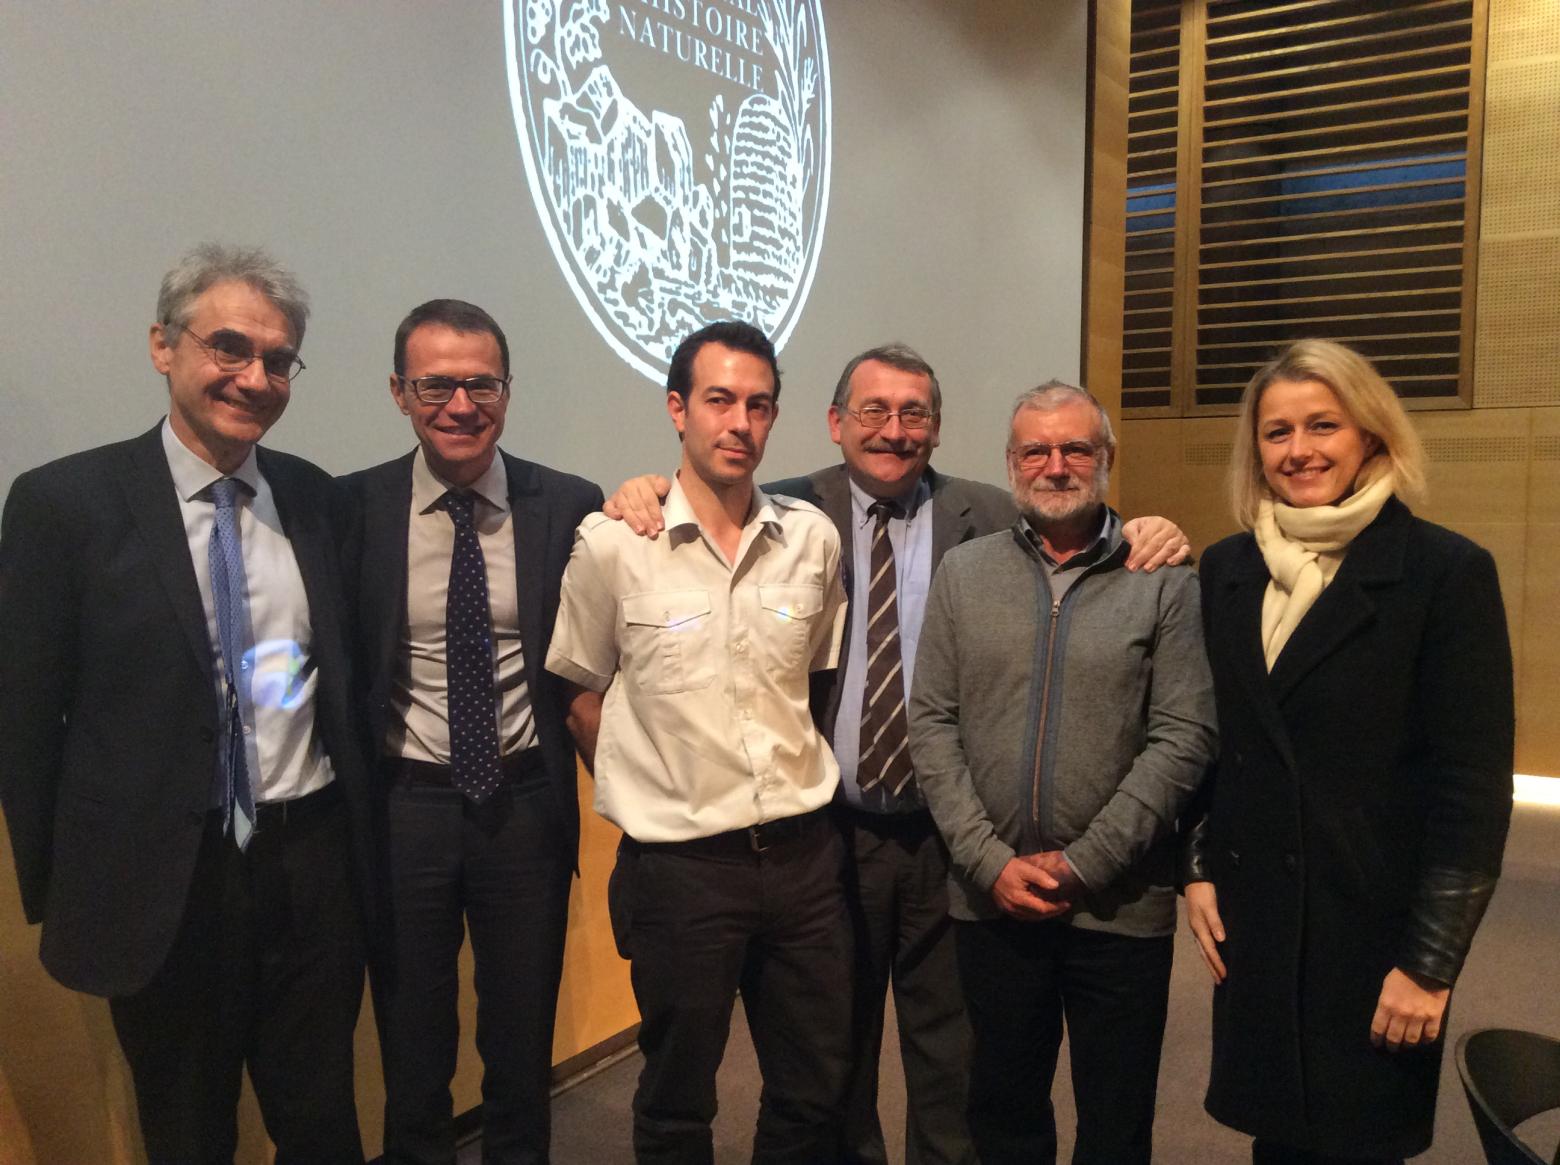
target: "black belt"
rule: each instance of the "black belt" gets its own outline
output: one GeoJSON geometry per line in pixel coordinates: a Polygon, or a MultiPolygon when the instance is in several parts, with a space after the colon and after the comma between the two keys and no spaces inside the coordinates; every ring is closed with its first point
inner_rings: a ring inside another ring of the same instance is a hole
{"type": "Polygon", "coordinates": [[[342,800],[338,781],[333,780],[328,784],[317,790],[294,799],[256,803],[256,831],[274,830],[289,824],[298,825],[335,807],[342,800]]]}
{"type": "MultiPolygon", "coordinates": [[[[448,764],[440,764],[403,757],[385,758],[384,762],[393,780],[416,785],[429,785],[453,788],[453,767],[448,764]]],[[[506,782],[515,782],[528,775],[543,771],[546,766],[541,746],[534,746],[527,749],[500,757],[500,767],[506,782]]]]}
{"type": "Polygon", "coordinates": [[[831,806],[836,818],[883,837],[920,836],[935,830],[935,823],[929,810],[923,807],[903,812],[879,813],[861,809],[846,802],[837,801],[831,806]]]}
{"type": "Polygon", "coordinates": [[[705,837],[672,842],[634,843],[643,849],[674,849],[717,856],[739,856],[763,853],[802,840],[828,825],[827,809],[819,809],[795,816],[758,824],[705,837]]]}

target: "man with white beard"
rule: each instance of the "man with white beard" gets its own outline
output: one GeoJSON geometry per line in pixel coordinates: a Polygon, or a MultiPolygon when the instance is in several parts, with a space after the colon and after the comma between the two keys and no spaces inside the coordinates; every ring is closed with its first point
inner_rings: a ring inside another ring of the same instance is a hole
{"type": "Polygon", "coordinates": [[[968,1111],[972,1136],[982,1164],[1055,1162],[1056,1130],[1049,1094],[1065,1017],[1078,1116],[1075,1165],[1148,1163],[1175,926],[1174,824],[1216,750],[1212,687],[1203,646],[1197,578],[1187,567],[1169,567],[1150,574],[1126,570],[1120,518],[1104,503],[1116,446],[1107,415],[1085,390],[1053,381],[1020,395],[1012,415],[1007,455],[1018,520],[1010,529],[960,545],[946,554],[928,596],[910,698],[910,739],[917,779],[951,855],[950,901],[962,987],[975,1039],[968,1111]]]}

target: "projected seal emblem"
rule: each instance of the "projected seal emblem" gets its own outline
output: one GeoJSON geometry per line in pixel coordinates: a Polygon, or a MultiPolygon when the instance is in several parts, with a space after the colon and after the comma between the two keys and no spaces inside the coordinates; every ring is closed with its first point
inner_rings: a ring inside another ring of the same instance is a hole
{"type": "Polygon", "coordinates": [[[506,53],[513,113],[532,198],[557,261],[579,303],[607,343],[634,368],[660,382],[679,339],[709,321],[739,317],[758,325],[782,348],[797,323],[815,273],[828,202],[831,142],[829,70],[819,0],[505,0],[506,53]]]}

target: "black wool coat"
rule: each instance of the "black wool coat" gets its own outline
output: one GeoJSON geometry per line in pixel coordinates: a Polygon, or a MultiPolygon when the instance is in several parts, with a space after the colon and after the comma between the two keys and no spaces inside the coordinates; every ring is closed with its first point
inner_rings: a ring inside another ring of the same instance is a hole
{"type": "Polygon", "coordinates": [[[1510,646],[1494,562],[1488,553],[1465,538],[1422,520],[1393,498],[1351,545],[1335,578],[1300,622],[1269,675],[1264,663],[1259,622],[1269,574],[1252,534],[1235,535],[1209,549],[1202,564],[1204,616],[1223,746],[1215,776],[1206,788],[1206,872],[1213,878],[1225,931],[1226,982],[1215,989],[1212,1070],[1206,1108],[1217,1120],[1253,1135],[1328,1155],[1413,1155],[1429,1146],[1443,1041],[1394,1053],[1371,1047],[1369,1029],[1384,977],[1394,965],[1449,982],[1455,976],[1478,913],[1450,954],[1431,924],[1436,889],[1470,887],[1481,908],[1498,874],[1510,815],[1514,724],[1510,646]]]}

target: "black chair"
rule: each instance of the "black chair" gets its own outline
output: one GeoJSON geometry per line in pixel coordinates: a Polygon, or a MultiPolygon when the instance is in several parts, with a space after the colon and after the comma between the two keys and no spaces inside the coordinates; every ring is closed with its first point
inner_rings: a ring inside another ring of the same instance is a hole
{"type": "Polygon", "coordinates": [[[1545,1161],[1512,1132],[1517,1125],[1535,1115],[1560,1106],[1560,1040],[1524,1031],[1490,1028],[1464,1034],[1456,1043],[1456,1064],[1489,1165],[1560,1165],[1560,1145],[1552,1162],[1545,1161]]]}

